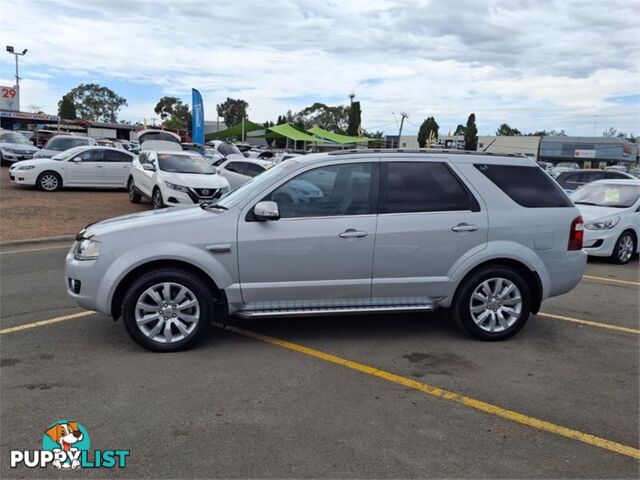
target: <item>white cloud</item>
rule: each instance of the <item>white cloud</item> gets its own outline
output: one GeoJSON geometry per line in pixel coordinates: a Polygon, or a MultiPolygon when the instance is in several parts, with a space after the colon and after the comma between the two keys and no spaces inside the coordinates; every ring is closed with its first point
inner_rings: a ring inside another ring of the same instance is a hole
{"type": "MultiPolygon", "coordinates": [[[[638,105],[609,103],[609,97],[639,93],[640,49],[637,27],[640,16],[632,2],[531,1],[521,0],[486,1],[460,0],[454,3],[442,0],[418,1],[371,0],[317,2],[300,0],[226,2],[150,0],[132,2],[125,0],[55,0],[45,4],[32,0],[21,0],[9,16],[0,14],[0,32],[16,46],[29,48],[28,61],[41,75],[24,84],[23,92],[54,111],[61,92],[57,86],[68,73],[109,84],[109,79],[154,86],[164,93],[188,96],[192,86],[204,93],[207,118],[215,118],[215,104],[230,96],[244,98],[250,103],[250,116],[257,121],[272,120],[287,110],[299,108],[318,99],[344,103],[352,90],[362,102],[364,127],[393,123],[392,112],[407,111],[413,124],[430,115],[435,115],[444,131],[466,121],[469,112],[475,111],[482,133],[490,133],[503,121],[525,131],[547,128],[563,128],[574,134],[592,134],[594,115],[603,128],[612,125],[623,131],[640,131],[638,105]]],[[[122,112],[125,118],[151,117],[153,104],[128,96],[130,106],[122,112]]],[[[4,54],[0,59],[3,76],[9,78],[12,58],[4,54]]]]}

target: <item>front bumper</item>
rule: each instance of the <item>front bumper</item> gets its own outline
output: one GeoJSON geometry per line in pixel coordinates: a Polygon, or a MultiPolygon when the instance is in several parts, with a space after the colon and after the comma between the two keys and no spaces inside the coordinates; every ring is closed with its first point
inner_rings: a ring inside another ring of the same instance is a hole
{"type": "Polygon", "coordinates": [[[35,185],[37,178],[38,174],[35,169],[29,170],[19,170],[10,168],[9,172],[10,180],[14,183],[18,184],[31,185],[35,185]]]}
{"type": "Polygon", "coordinates": [[[18,153],[10,152],[3,150],[2,153],[2,158],[6,161],[11,162],[15,162],[23,160],[28,160],[34,157],[34,153],[18,153]]]}
{"type": "Polygon", "coordinates": [[[99,260],[76,260],[73,253],[75,246],[75,242],[66,256],[65,267],[65,285],[68,294],[75,302],[79,306],[86,309],[108,314],[110,309],[107,306],[107,298],[101,299],[99,294],[100,280],[101,278],[99,260]]]}
{"type": "Polygon", "coordinates": [[[607,257],[612,256],[616,242],[621,232],[619,228],[614,228],[607,230],[584,230],[584,240],[583,247],[585,252],[590,256],[607,257]]]}

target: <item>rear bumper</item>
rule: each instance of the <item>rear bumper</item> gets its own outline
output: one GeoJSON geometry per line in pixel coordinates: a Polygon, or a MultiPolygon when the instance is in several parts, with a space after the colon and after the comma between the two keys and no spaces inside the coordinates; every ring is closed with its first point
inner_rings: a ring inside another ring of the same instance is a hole
{"type": "Polygon", "coordinates": [[[545,298],[561,295],[570,291],[579,283],[584,273],[586,267],[587,257],[587,253],[583,250],[578,251],[571,251],[567,252],[562,260],[546,266],[549,274],[549,287],[545,298]]]}

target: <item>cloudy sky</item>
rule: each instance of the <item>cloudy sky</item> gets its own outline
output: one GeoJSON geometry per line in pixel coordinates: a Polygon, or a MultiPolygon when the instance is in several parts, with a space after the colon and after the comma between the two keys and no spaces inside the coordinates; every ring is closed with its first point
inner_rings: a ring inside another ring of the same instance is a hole
{"type": "MultiPolygon", "coordinates": [[[[163,95],[174,95],[190,102],[190,87],[199,88],[204,98],[206,119],[215,119],[215,105],[229,96],[250,102],[249,118],[257,122],[273,119],[290,109],[295,111],[317,101],[329,104],[348,103],[348,94],[353,91],[363,107],[363,127],[397,133],[396,117],[402,110],[409,114],[407,133],[414,133],[425,116],[434,115],[444,133],[476,112],[480,134],[492,134],[503,121],[525,132],[543,129],[564,129],[571,135],[592,135],[612,126],[621,131],[640,133],[640,9],[637,1],[503,0],[341,0],[215,0],[0,0],[0,43],[30,50],[21,60],[22,109],[36,108],[56,114],[59,97],[79,83],[97,82],[111,88],[130,102],[119,117],[133,121],[153,118],[153,106],[163,95]]],[[[13,85],[13,56],[0,54],[0,84],[13,85]]]]}

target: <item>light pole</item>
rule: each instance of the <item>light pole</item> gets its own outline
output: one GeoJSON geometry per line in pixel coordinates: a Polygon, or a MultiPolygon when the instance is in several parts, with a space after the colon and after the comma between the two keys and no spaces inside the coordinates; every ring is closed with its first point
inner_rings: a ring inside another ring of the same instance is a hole
{"type": "Polygon", "coordinates": [[[399,129],[398,141],[398,145],[397,148],[400,148],[401,136],[404,122],[405,118],[408,118],[408,114],[401,112],[401,121],[399,129]]]}
{"type": "Polygon", "coordinates": [[[15,63],[16,71],[15,75],[16,81],[16,87],[19,87],[19,82],[20,78],[19,75],[19,65],[18,58],[19,56],[23,56],[27,53],[28,49],[24,49],[21,53],[16,51],[15,50],[13,46],[6,45],[6,51],[11,54],[15,56],[15,63]]]}

